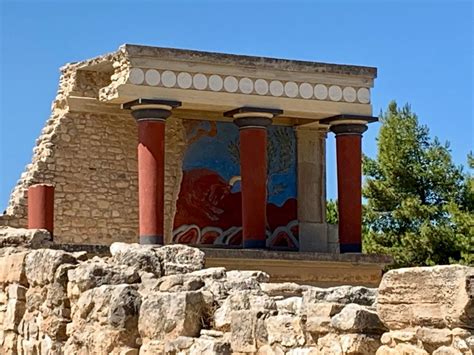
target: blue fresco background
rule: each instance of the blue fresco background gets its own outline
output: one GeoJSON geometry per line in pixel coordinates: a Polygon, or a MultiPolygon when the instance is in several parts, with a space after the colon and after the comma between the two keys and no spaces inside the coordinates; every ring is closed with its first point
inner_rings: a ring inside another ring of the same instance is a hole
{"type": "MultiPolygon", "coordinates": [[[[217,135],[213,136],[202,136],[188,147],[185,154],[183,165],[183,170],[191,170],[197,168],[207,168],[216,172],[228,182],[232,177],[240,175],[240,167],[233,158],[228,145],[233,142],[238,145],[239,130],[233,123],[221,122],[217,122],[217,135]]],[[[276,130],[284,130],[290,140],[289,144],[293,149],[289,167],[286,172],[272,174],[269,176],[268,187],[268,202],[280,206],[288,199],[297,197],[297,193],[296,188],[297,184],[296,167],[296,140],[294,131],[292,127],[274,126],[270,126],[268,130],[268,140],[274,139],[276,130]]],[[[198,124],[192,126],[188,131],[188,137],[195,135],[198,130],[211,131],[211,123],[208,121],[199,121],[198,124]]],[[[240,183],[236,183],[233,188],[233,192],[240,191],[240,183]]],[[[279,159],[279,157],[270,157],[269,155],[268,159],[279,159]]]]}

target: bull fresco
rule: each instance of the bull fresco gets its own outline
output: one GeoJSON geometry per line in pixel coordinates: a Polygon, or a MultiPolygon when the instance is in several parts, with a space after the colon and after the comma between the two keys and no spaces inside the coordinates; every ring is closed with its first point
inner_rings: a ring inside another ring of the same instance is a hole
{"type": "MultiPolygon", "coordinates": [[[[208,121],[185,120],[187,145],[183,165],[183,177],[177,203],[177,209],[174,222],[173,240],[178,243],[208,245],[239,246],[242,242],[242,232],[239,143],[239,130],[233,123],[208,121]]],[[[268,131],[267,230],[267,248],[298,249],[298,233],[296,187],[296,139],[292,127],[271,126],[268,131]]]]}

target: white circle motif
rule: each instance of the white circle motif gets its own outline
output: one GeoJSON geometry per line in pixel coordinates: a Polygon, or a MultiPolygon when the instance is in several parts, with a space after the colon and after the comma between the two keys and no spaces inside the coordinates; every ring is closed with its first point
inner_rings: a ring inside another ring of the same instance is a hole
{"type": "Polygon", "coordinates": [[[178,86],[181,88],[186,89],[190,88],[192,84],[192,77],[189,73],[185,72],[182,72],[178,74],[177,79],[178,86]]]}
{"type": "Polygon", "coordinates": [[[328,94],[328,90],[326,86],[322,84],[317,84],[316,86],[315,84],[314,93],[315,97],[319,100],[324,100],[326,99],[328,94]]]}
{"type": "Polygon", "coordinates": [[[242,93],[246,94],[250,94],[253,90],[253,82],[251,79],[247,78],[241,78],[239,82],[239,88],[242,93]]]}
{"type": "Polygon", "coordinates": [[[270,93],[274,96],[280,96],[282,95],[284,90],[283,85],[280,81],[277,81],[275,80],[270,83],[270,93]]]}
{"type": "Polygon", "coordinates": [[[313,96],[313,88],[311,84],[307,83],[302,83],[299,87],[299,92],[301,97],[305,99],[309,99],[310,98],[313,96]]]}
{"type": "Polygon", "coordinates": [[[285,93],[287,96],[293,98],[297,96],[298,94],[298,85],[294,82],[287,82],[284,87],[285,93]]]}
{"type": "Polygon", "coordinates": [[[202,90],[206,89],[207,85],[207,78],[204,74],[198,73],[193,76],[193,85],[196,89],[201,90],[202,90]]]}
{"type": "Polygon", "coordinates": [[[218,91],[222,90],[223,86],[223,82],[222,78],[218,75],[211,75],[209,79],[209,86],[212,91],[218,91]]]}
{"type": "Polygon", "coordinates": [[[232,76],[229,76],[224,79],[224,89],[228,92],[236,92],[238,88],[238,82],[236,78],[232,76]]]}
{"type": "Polygon", "coordinates": [[[145,75],[145,80],[147,84],[151,86],[155,86],[159,84],[160,80],[160,74],[157,70],[153,69],[150,69],[149,71],[148,69],[145,75]]]}
{"type": "Polygon", "coordinates": [[[340,101],[342,97],[342,91],[340,87],[335,85],[334,85],[329,88],[329,98],[333,101],[340,101]]]}
{"type": "Polygon", "coordinates": [[[354,102],[356,99],[356,91],[354,88],[350,87],[347,87],[343,89],[343,97],[346,102],[354,102]]]}
{"type": "Polygon", "coordinates": [[[261,79],[257,79],[255,82],[254,87],[255,85],[255,91],[260,95],[266,95],[268,92],[268,84],[266,80],[261,79]]]}
{"type": "Polygon", "coordinates": [[[130,83],[137,85],[142,84],[144,80],[144,73],[142,69],[138,68],[132,68],[130,71],[129,75],[129,79],[130,83]]]}
{"type": "Polygon", "coordinates": [[[175,86],[176,82],[176,75],[174,72],[170,71],[166,71],[162,73],[161,79],[162,83],[164,86],[169,88],[175,86]]]}
{"type": "Polygon", "coordinates": [[[360,88],[357,92],[357,97],[359,102],[362,103],[366,104],[370,102],[370,93],[369,89],[365,88],[360,88]]]}

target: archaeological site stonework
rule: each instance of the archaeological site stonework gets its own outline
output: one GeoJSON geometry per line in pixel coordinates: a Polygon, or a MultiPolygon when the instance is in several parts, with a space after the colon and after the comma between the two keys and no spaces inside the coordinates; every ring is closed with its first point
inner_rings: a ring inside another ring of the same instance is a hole
{"type": "Polygon", "coordinates": [[[399,354],[472,355],[474,350],[474,268],[460,265],[400,269],[386,272],[379,289],[356,286],[344,286],[325,288],[288,283],[272,283],[268,274],[260,271],[229,271],[222,267],[204,268],[204,252],[186,245],[142,246],[137,244],[113,243],[104,255],[95,255],[90,251],[65,251],[57,248],[47,231],[18,229],[2,227],[0,231],[0,354],[108,354],[125,355],[142,354],[285,354],[298,355],[315,354],[392,355],[399,354]]]}

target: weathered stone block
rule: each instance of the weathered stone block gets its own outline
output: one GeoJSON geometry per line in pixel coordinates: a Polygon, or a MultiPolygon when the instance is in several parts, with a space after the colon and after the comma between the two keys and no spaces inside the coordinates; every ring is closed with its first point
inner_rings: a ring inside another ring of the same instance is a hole
{"type": "Polygon", "coordinates": [[[25,302],[14,299],[8,301],[6,310],[3,322],[3,330],[11,330],[16,331],[26,309],[25,302]]]}
{"type": "Polygon", "coordinates": [[[190,292],[167,293],[160,293],[150,294],[144,297],[140,310],[139,323],[138,327],[141,337],[151,340],[162,340],[171,339],[180,336],[190,336],[194,337],[199,335],[206,306],[204,300],[202,293],[198,291],[188,291],[190,292]]]}
{"type": "Polygon", "coordinates": [[[160,256],[158,255],[153,247],[136,244],[121,243],[117,242],[112,244],[110,247],[110,251],[114,262],[118,264],[130,266],[139,271],[143,271],[152,273],[159,278],[162,274],[160,256]]]}
{"type": "Polygon", "coordinates": [[[174,274],[187,273],[203,269],[204,267],[204,252],[198,249],[184,245],[167,245],[160,248],[156,248],[155,250],[162,262],[162,270],[164,275],[170,275],[174,274]]]}
{"type": "Polygon", "coordinates": [[[28,252],[22,252],[20,253],[12,254],[0,257],[0,284],[4,284],[17,283],[23,285],[27,285],[28,283],[25,272],[25,259],[28,252]]]}
{"type": "Polygon", "coordinates": [[[387,330],[380,320],[376,312],[368,309],[365,307],[355,304],[347,304],[341,312],[335,315],[331,320],[331,325],[336,329],[343,332],[350,333],[373,334],[381,334],[387,330]]]}
{"type": "Polygon", "coordinates": [[[407,268],[392,270],[385,274],[380,285],[377,309],[380,318],[389,329],[401,329],[416,326],[422,326],[439,328],[448,327],[470,327],[474,322],[474,292],[471,286],[474,282],[474,268],[460,265],[407,268]]]}
{"type": "Polygon", "coordinates": [[[26,276],[30,285],[34,286],[37,285],[45,285],[53,281],[55,273],[59,266],[66,264],[76,264],[77,261],[73,255],[62,250],[44,249],[30,251],[25,260],[25,266],[26,276]]]}
{"type": "Polygon", "coordinates": [[[214,325],[216,329],[225,331],[228,330],[231,323],[231,315],[233,311],[242,310],[251,310],[265,314],[271,311],[276,311],[277,309],[275,301],[270,297],[260,291],[252,290],[240,290],[231,293],[214,313],[214,325]]]}
{"type": "Polygon", "coordinates": [[[240,311],[233,311],[231,314],[231,345],[233,352],[251,353],[257,351],[258,323],[258,312],[245,310],[240,311]]]}
{"type": "Polygon", "coordinates": [[[287,347],[296,347],[305,345],[305,336],[303,330],[303,325],[300,317],[288,315],[278,315],[264,319],[268,337],[268,343],[271,345],[278,343],[287,347]]]}

